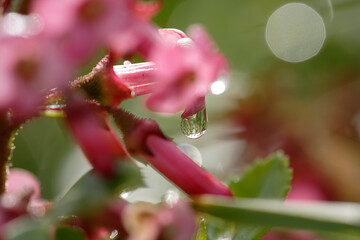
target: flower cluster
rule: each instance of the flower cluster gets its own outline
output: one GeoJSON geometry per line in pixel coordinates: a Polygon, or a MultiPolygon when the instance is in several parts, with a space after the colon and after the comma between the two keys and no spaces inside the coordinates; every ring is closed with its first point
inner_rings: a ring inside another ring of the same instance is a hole
{"type": "MultiPolygon", "coordinates": [[[[96,175],[105,181],[121,178],[118,165],[132,163],[132,157],[139,157],[156,169],[191,197],[206,194],[233,196],[228,188],[184,154],[161,130],[153,120],[137,118],[131,114],[117,108],[121,101],[147,94],[146,104],[149,109],[156,112],[175,113],[184,109],[183,119],[205,109],[205,97],[211,85],[227,68],[226,59],[218,52],[203,26],[192,26],[189,30],[189,36],[177,29],[159,29],[150,22],[151,17],[160,9],[161,2],[144,2],[136,0],[42,0],[24,1],[17,5],[10,0],[6,0],[1,3],[3,13],[0,17],[0,147],[1,184],[5,184],[5,173],[12,150],[11,143],[15,131],[28,120],[42,116],[58,116],[63,117],[69,130],[93,167],[96,175]],[[109,53],[87,75],[78,76],[78,71],[104,49],[109,53]],[[113,118],[123,134],[124,144],[109,124],[109,116],[113,118]],[[131,63],[134,56],[140,56],[143,62],[131,63]],[[119,61],[125,61],[123,65],[114,65],[119,61]]],[[[191,239],[194,234],[196,225],[194,213],[187,203],[181,201],[173,206],[144,204],[130,204],[123,200],[112,197],[101,203],[101,211],[89,214],[75,212],[54,223],[55,227],[70,226],[79,229],[86,234],[87,239],[101,239],[110,235],[114,230],[123,239],[191,239]]],[[[55,213],[57,208],[40,198],[40,185],[32,175],[20,170],[12,170],[6,181],[7,187],[1,198],[0,211],[0,237],[4,237],[3,232],[8,221],[23,215],[42,217],[48,212],[55,213]]],[[[54,234],[49,230],[49,236],[54,234]]]]}

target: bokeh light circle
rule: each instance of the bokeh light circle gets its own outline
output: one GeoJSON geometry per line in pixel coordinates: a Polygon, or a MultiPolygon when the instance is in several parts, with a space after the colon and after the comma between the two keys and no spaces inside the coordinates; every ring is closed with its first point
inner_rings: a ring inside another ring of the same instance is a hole
{"type": "Polygon", "coordinates": [[[271,51],[279,58],[288,62],[301,62],[309,59],[318,54],[326,38],[326,31],[324,22],[321,16],[312,8],[307,5],[300,3],[289,3],[277,9],[269,18],[266,27],[266,41],[271,51]]]}

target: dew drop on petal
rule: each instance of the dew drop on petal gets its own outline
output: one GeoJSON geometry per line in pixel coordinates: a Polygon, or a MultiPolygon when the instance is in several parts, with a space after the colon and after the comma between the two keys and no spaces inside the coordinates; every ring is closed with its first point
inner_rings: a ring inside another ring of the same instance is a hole
{"type": "Polygon", "coordinates": [[[199,166],[202,166],[202,157],[200,151],[194,146],[193,145],[184,143],[185,144],[180,144],[176,146],[190,158],[199,166]]]}
{"type": "Polygon", "coordinates": [[[171,207],[173,207],[179,200],[180,196],[178,191],[176,190],[168,190],[163,196],[163,201],[171,207]]]}
{"type": "Polygon", "coordinates": [[[131,65],[132,64],[131,61],[127,60],[126,59],[123,63],[123,65],[128,66],[126,65],[131,65]]]}
{"type": "Polygon", "coordinates": [[[115,239],[117,237],[118,233],[118,231],[117,230],[113,230],[110,236],[110,239],[115,239]]]}
{"type": "Polygon", "coordinates": [[[207,129],[208,123],[208,119],[206,107],[205,109],[193,115],[187,117],[181,120],[181,130],[183,134],[187,137],[191,139],[195,139],[199,138],[204,135],[207,129]]]}

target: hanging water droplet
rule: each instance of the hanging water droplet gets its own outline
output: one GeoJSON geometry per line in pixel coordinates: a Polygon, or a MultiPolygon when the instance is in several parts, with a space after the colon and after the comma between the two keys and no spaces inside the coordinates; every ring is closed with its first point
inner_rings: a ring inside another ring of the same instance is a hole
{"type": "Polygon", "coordinates": [[[207,129],[208,122],[208,118],[206,108],[201,111],[195,114],[185,118],[181,120],[181,130],[184,135],[189,138],[194,139],[201,138],[199,137],[203,136],[207,129]]]}
{"type": "Polygon", "coordinates": [[[193,145],[184,143],[185,144],[180,144],[176,146],[183,152],[196,163],[198,164],[196,165],[202,166],[202,157],[200,151],[194,146],[193,145]]]}

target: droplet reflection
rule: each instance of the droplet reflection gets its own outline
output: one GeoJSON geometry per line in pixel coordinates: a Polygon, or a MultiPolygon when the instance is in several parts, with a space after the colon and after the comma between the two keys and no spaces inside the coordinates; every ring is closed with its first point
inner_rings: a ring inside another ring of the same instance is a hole
{"type": "Polygon", "coordinates": [[[200,166],[202,166],[202,157],[200,151],[194,146],[193,145],[184,143],[185,144],[181,144],[177,145],[177,147],[196,163],[200,166]]]}
{"type": "Polygon", "coordinates": [[[204,135],[207,129],[208,123],[208,118],[206,108],[205,109],[195,114],[185,118],[181,120],[181,130],[183,134],[187,137],[191,139],[195,139],[199,138],[204,135]]]}

